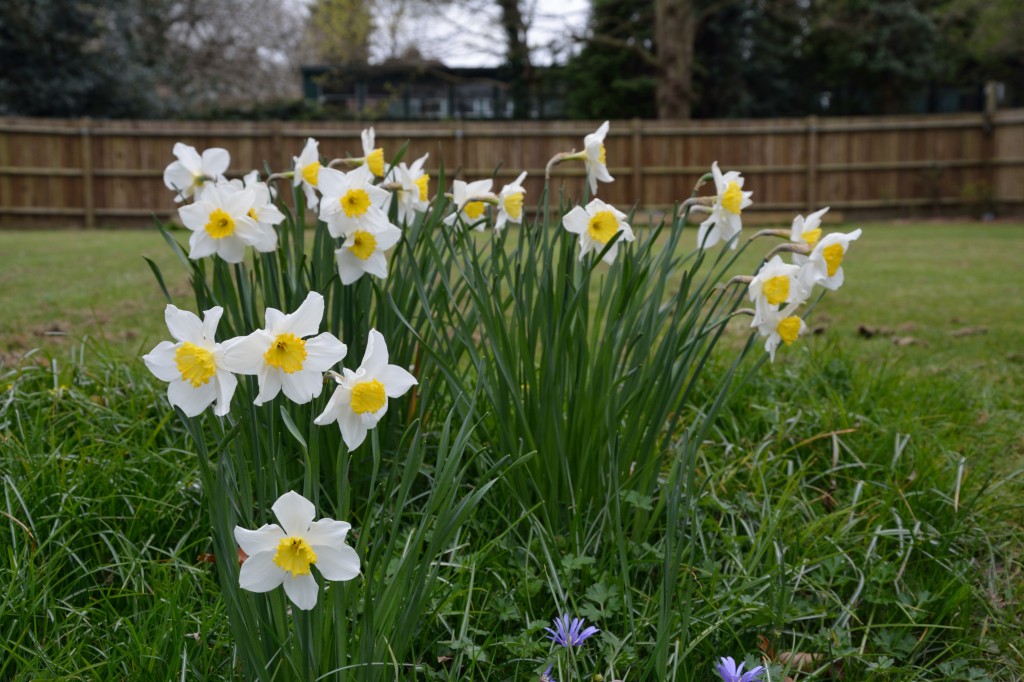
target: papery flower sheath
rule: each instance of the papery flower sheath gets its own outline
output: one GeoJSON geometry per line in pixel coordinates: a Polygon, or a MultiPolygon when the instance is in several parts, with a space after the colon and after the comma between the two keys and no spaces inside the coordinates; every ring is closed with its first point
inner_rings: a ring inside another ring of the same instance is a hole
{"type": "Polygon", "coordinates": [[[716,194],[712,206],[694,205],[692,211],[709,211],[711,215],[700,224],[697,237],[698,248],[708,248],[722,241],[732,241],[731,248],[736,248],[737,243],[733,238],[740,234],[742,229],[741,211],[751,205],[752,192],[742,192],[744,180],[739,172],[731,171],[722,174],[716,161],[711,166],[716,189],[716,194]]]}
{"type": "Polygon", "coordinates": [[[204,150],[201,156],[194,147],[178,142],[173,146],[173,153],[177,159],[166,167],[163,174],[163,179],[166,187],[177,192],[175,201],[180,202],[193,196],[204,187],[225,180],[224,175],[230,163],[230,153],[222,148],[212,148],[204,150]]]}
{"type": "Polygon", "coordinates": [[[319,200],[317,195],[318,181],[318,176],[321,166],[318,148],[318,141],[313,138],[308,138],[306,143],[298,157],[293,157],[293,186],[298,187],[301,183],[306,199],[306,206],[311,210],[316,210],[319,200]]]}
{"type": "Polygon", "coordinates": [[[636,240],[631,228],[625,221],[626,215],[607,203],[595,198],[584,207],[574,207],[563,219],[563,226],[568,231],[580,236],[580,260],[591,251],[600,251],[621,231],[621,236],[608,250],[603,257],[604,262],[611,264],[615,259],[619,245],[623,242],[631,242],[636,240]]]}
{"type": "Polygon", "coordinates": [[[364,441],[369,429],[374,428],[388,410],[388,399],[402,396],[418,382],[409,372],[399,366],[388,364],[389,358],[387,346],[383,335],[371,329],[362,363],[356,371],[344,369],[342,375],[333,375],[338,386],[322,413],[313,421],[320,426],[338,422],[343,439],[350,450],[356,448],[364,441]]]}
{"type": "Polygon", "coordinates": [[[304,302],[290,315],[273,308],[267,308],[265,318],[266,327],[244,337],[238,337],[225,342],[223,362],[229,370],[239,374],[257,375],[259,391],[254,403],[260,405],[274,398],[282,390],[290,400],[303,405],[320,395],[323,389],[323,374],[346,356],[347,347],[328,331],[317,335],[324,312],[324,299],[318,292],[310,292],[304,302]]]}
{"type": "Polygon", "coordinates": [[[730,657],[722,657],[716,665],[716,669],[720,676],[723,682],[758,682],[761,678],[760,676],[765,669],[761,666],[757,666],[743,674],[743,668],[745,664],[741,662],[737,668],[735,661],[730,657]]]}
{"type": "Polygon", "coordinates": [[[221,344],[215,342],[216,330],[224,309],[218,306],[206,311],[202,321],[194,314],[169,304],[165,310],[165,321],[172,336],[177,342],[162,341],[149,353],[143,357],[145,364],[158,379],[169,382],[167,395],[171,405],[179,407],[188,417],[197,416],[216,400],[215,414],[222,417],[228,413],[231,399],[237,386],[237,378],[222,365],[223,351],[221,344]]]}
{"type": "Polygon", "coordinates": [[[584,136],[584,162],[591,195],[596,195],[599,181],[609,183],[614,181],[607,168],[606,161],[606,150],[604,141],[609,129],[609,122],[605,121],[595,132],[584,136]]]}
{"type": "Polygon", "coordinates": [[[525,180],[528,172],[524,171],[513,182],[504,186],[498,195],[497,214],[494,227],[495,231],[501,231],[507,222],[521,224],[523,212],[523,200],[526,192],[521,183],[525,180]]]}
{"type": "Polygon", "coordinates": [[[325,518],[315,521],[316,510],[313,504],[299,493],[288,491],[275,502],[272,509],[280,524],[266,524],[255,531],[236,526],[233,534],[240,548],[247,556],[240,568],[239,584],[242,589],[254,592],[267,592],[283,585],[286,595],[301,610],[311,610],[317,603],[319,587],[310,569],[314,565],[325,580],[348,581],[359,575],[361,561],[354,549],[345,544],[346,536],[351,527],[348,523],[325,518]]]}
{"type": "Polygon", "coordinates": [[[214,254],[231,263],[239,263],[244,259],[245,247],[249,245],[262,252],[274,251],[277,244],[276,232],[269,225],[259,222],[253,215],[257,195],[253,188],[240,189],[237,184],[223,182],[203,188],[196,202],[177,209],[183,225],[191,231],[189,258],[198,259],[214,254]]]}
{"type": "Polygon", "coordinates": [[[595,626],[589,626],[583,629],[584,621],[583,617],[570,619],[568,613],[553,619],[554,629],[546,628],[547,637],[555,643],[564,647],[573,647],[580,646],[590,637],[600,632],[595,626]]]}

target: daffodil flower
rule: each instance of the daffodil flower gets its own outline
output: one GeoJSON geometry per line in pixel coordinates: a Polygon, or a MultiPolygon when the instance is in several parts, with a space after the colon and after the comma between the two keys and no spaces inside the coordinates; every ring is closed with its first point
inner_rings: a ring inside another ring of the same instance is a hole
{"type": "MultiPolygon", "coordinates": [[[[694,205],[691,210],[709,211],[711,215],[700,224],[697,237],[697,243],[699,248],[709,248],[721,241],[729,241],[741,233],[742,227],[741,213],[753,202],[750,198],[753,192],[742,192],[744,180],[739,172],[731,171],[723,174],[715,161],[712,166],[712,172],[716,188],[716,194],[712,206],[694,205]]],[[[730,248],[735,249],[738,243],[734,240],[730,248]]]]}
{"type": "Polygon", "coordinates": [[[288,598],[301,610],[310,610],[317,604],[319,587],[310,569],[315,566],[324,579],[332,581],[346,581],[357,577],[360,571],[360,559],[355,550],[344,543],[351,526],[347,523],[327,518],[314,521],[316,510],[313,504],[299,493],[290,491],[278,498],[271,509],[281,524],[266,524],[255,531],[236,526],[233,534],[241,550],[247,555],[240,568],[239,584],[242,589],[259,593],[271,591],[282,585],[288,598]]]}
{"type": "Polygon", "coordinates": [[[385,279],[388,274],[388,263],[384,252],[394,246],[401,238],[402,233],[400,229],[387,222],[383,227],[369,224],[348,233],[342,246],[334,252],[342,285],[352,284],[362,277],[364,273],[385,279]]]}
{"type": "Polygon", "coordinates": [[[761,267],[757,274],[750,283],[748,293],[750,300],[756,303],[761,302],[777,311],[780,305],[787,303],[801,303],[806,300],[810,292],[805,290],[799,279],[801,269],[799,265],[785,264],[780,256],[776,255],[761,267]]]}
{"type": "Polygon", "coordinates": [[[306,204],[309,209],[314,210],[318,207],[317,189],[318,185],[318,176],[321,166],[318,148],[318,141],[313,138],[308,138],[306,143],[299,156],[293,158],[293,187],[301,184],[306,198],[306,204]]]}
{"type": "Polygon", "coordinates": [[[397,220],[401,223],[407,224],[413,220],[416,212],[425,212],[429,204],[429,184],[430,176],[422,169],[430,154],[426,154],[415,161],[409,167],[403,162],[394,168],[395,178],[400,187],[397,191],[397,220]]]}
{"type": "Polygon", "coordinates": [[[625,221],[626,215],[607,203],[595,198],[584,207],[575,206],[563,219],[563,225],[569,232],[580,235],[580,260],[591,251],[599,251],[621,231],[621,235],[603,256],[603,260],[610,264],[614,261],[620,243],[635,241],[635,236],[630,227],[625,221]]]}
{"type": "Polygon", "coordinates": [[[374,428],[388,409],[388,399],[402,396],[418,382],[409,372],[398,366],[389,364],[388,351],[384,337],[375,330],[371,330],[362,362],[357,370],[343,369],[343,375],[332,376],[339,386],[329,400],[324,411],[313,421],[320,426],[335,422],[339,425],[343,439],[350,450],[356,448],[364,441],[369,429],[374,428]]]}
{"type": "Polygon", "coordinates": [[[504,186],[498,195],[497,214],[494,227],[495,231],[501,231],[507,222],[520,224],[522,220],[523,210],[523,201],[526,191],[521,184],[527,176],[527,172],[523,171],[514,182],[504,186]]]}
{"type": "Polygon", "coordinates": [[[180,310],[170,303],[165,310],[165,321],[172,336],[177,342],[162,341],[148,354],[143,357],[145,364],[158,379],[168,382],[168,399],[171,405],[178,407],[189,417],[197,416],[216,400],[214,415],[226,416],[238,379],[223,366],[223,346],[215,341],[216,330],[224,310],[218,306],[206,311],[202,321],[192,312],[180,310]]]}
{"type": "Polygon", "coordinates": [[[246,244],[262,252],[274,251],[278,240],[273,228],[254,219],[250,212],[254,208],[256,200],[255,189],[241,189],[227,182],[223,182],[204,188],[196,202],[178,209],[183,225],[191,231],[189,258],[199,259],[215,253],[229,263],[240,263],[243,259],[246,244]]]}
{"type": "Polygon", "coordinates": [[[497,204],[499,199],[492,192],[492,180],[487,179],[468,183],[460,180],[455,180],[452,185],[453,203],[455,207],[455,212],[444,219],[445,224],[452,226],[457,220],[461,220],[465,225],[472,227],[479,231],[483,231],[485,224],[485,213],[486,203],[497,204]]]}
{"type": "Polygon", "coordinates": [[[361,138],[363,150],[363,154],[362,161],[375,177],[384,177],[385,167],[383,148],[375,148],[375,132],[373,127],[361,131],[361,138]]]}
{"type": "Polygon", "coordinates": [[[163,179],[166,187],[177,193],[174,201],[179,202],[192,197],[201,189],[216,182],[225,180],[224,175],[230,163],[230,153],[222,148],[212,148],[204,150],[201,156],[194,147],[178,142],[173,146],[173,154],[178,159],[166,167],[163,174],[163,179]]]}
{"type": "Polygon", "coordinates": [[[819,284],[829,290],[835,290],[842,286],[844,279],[842,264],[850,243],[860,237],[862,231],[857,229],[850,233],[831,233],[820,240],[806,260],[805,268],[801,276],[805,288],[809,288],[815,284],[819,284]]]}
{"type": "Polygon", "coordinates": [[[793,303],[776,310],[760,301],[751,327],[756,327],[758,334],[766,339],[765,350],[769,353],[771,361],[774,362],[775,353],[780,343],[791,346],[801,334],[806,332],[807,327],[802,318],[794,314],[799,304],[793,303]]]}
{"type": "Polygon", "coordinates": [[[810,214],[805,218],[801,215],[796,216],[792,223],[790,240],[793,242],[806,244],[813,249],[821,238],[821,225],[822,217],[828,212],[830,206],[810,214]]]}
{"type": "Polygon", "coordinates": [[[272,228],[285,220],[285,216],[274,202],[272,188],[260,179],[258,170],[252,170],[240,180],[236,179],[231,180],[230,184],[240,189],[251,189],[254,196],[253,207],[249,209],[248,214],[260,227],[270,248],[256,248],[260,251],[273,251],[276,247],[277,237],[276,233],[272,228]]]}
{"type": "Polygon", "coordinates": [[[606,161],[606,150],[604,141],[609,129],[609,122],[605,121],[595,132],[584,136],[584,161],[591,195],[596,195],[599,181],[609,183],[614,181],[607,168],[606,161]]]}
{"type": "Polygon", "coordinates": [[[317,335],[325,308],[323,296],[316,292],[310,292],[296,311],[288,315],[274,308],[267,308],[265,317],[266,327],[247,336],[234,338],[224,343],[223,363],[229,370],[239,374],[257,375],[260,390],[253,404],[260,405],[276,397],[282,390],[289,399],[300,404],[307,403],[321,394],[323,387],[323,373],[342,360],[347,352],[346,346],[328,331],[317,335]]]}
{"type": "Polygon", "coordinates": [[[387,213],[391,198],[391,193],[371,183],[374,178],[365,166],[361,166],[347,173],[328,168],[322,168],[318,177],[323,198],[320,209],[320,219],[325,222],[331,235],[336,238],[347,238],[358,230],[379,233],[393,227],[388,218],[387,213]]]}

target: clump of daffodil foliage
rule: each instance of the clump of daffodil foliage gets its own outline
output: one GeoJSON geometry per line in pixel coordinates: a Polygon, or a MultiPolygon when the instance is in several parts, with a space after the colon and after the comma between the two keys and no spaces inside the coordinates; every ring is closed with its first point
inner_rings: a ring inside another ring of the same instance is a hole
{"type": "MultiPolygon", "coordinates": [[[[556,153],[548,167],[581,160],[585,167],[584,202],[555,198],[548,178],[535,203],[526,201],[525,171],[503,186],[493,178],[449,178],[425,156],[407,165],[400,150],[388,164],[371,128],[363,132],[360,156],[322,157],[319,142],[310,138],[287,171],[228,180],[229,151],[177,145],[163,180],[180,202],[180,223],[190,231],[187,247],[163,231],[190,274],[198,315],[168,303],[164,312],[170,337],[144,357],[189,432],[200,466],[221,588],[242,675],[254,679],[562,679],[599,670],[634,679],[687,679],[708,674],[715,661],[687,658],[692,642],[709,626],[694,612],[693,581],[707,519],[705,444],[715,438],[716,419],[740,380],[778,352],[808,330],[803,315],[822,290],[842,285],[844,256],[861,231],[822,235],[823,210],[795,220],[791,231],[767,230],[754,236],[784,238],[750,275],[735,275],[736,259],[755,240],[742,238],[742,216],[753,201],[740,173],[712,167],[675,211],[649,227],[638,227],[632,214],[597,197],[602,183],[612,182],[605,146],[608,123],[584,138],[584,151],[556,153]],[[522,562],[521,581],[489,596],[455,590],[452,578],[514,540],[523,544],[508,556],[522,562]],[[577,582],[597,554],[613,556],[624,584],[599,575],[577,582]],[[555,618],[549,644],[564,647],[557,672],[541,631],[551,617],[585,605],[588,619],[555,618]],[[480,631],[470,614],[497,608],[505,633],[480,631]],[[652,604],[642,622],[623,620],[623,602],[652,604]],[[502,523],[485,527],[473,522],[483,512],[502,523]],[[692,211],[703,217],[695,233],[685,226],[692,211]],[[609,647],[582,646],[590,638],[609,647]]],[[[745,680],[761,673],[721,658],[719,675],[745,680]]]]}

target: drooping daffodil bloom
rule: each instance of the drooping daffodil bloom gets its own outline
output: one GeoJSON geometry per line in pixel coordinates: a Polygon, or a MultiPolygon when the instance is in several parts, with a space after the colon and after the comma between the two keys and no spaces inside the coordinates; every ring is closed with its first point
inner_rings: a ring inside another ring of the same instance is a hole
{"type": "Polygon", "coordinates": [[[760,302],[777,310],[779,306],[785,303],[801,303],[805,301],[809,294],[802,285],[799,278],[801,266],[784,263],[780,256],[776,255],[769,261],[762,266],[749,285],[748,295],[751,301],[760,302]]]}
{"type": "Polygon", "coordinates": [[[282,390],[289,399],[300,404],[307,403],[322,393],[324,373],[343,359],[348,348],[329,331],[318,334],[325,307],[323,296],[316,292],[310,292],[295,312],[287,314],[273,308],[267,308],[265,318],[266,327],[244,337],[238,337],[224,343],[223,363],[229,370],[239,374],[257,375],[259,391],[253,404],[260,405],[276,397],[282,390]]]}
{"type": "Polygon", "coordinates": [[[569,232],[580,235],[580,261],[591,251],[600,251],[621,231],[621,237],[604,253],[603,260],[609,264],[613,263],[620,243],[634,241],[635,237],[630,226],[625,221],[627,216],[609,204],[595,198],[584,207],[574,207],[563,219],[563,225],[569,232]]]}
{"type": "Polygon", "coordinates": [[[388,349],[383,335],[371,329],[361,366],[354,371],[345,368],[342,375],[332,375],[339,386],[329,400],[323,412],[313,421],[320,426],[337,422],[344,441],[350,450],[362,444],[369,430],[375,426],[388,410],[388,399],[402,396],[413,386],[418,383],[414,376],[401,367],[389,364],[388,349]]]}
{"type": "Polygon", "coordinates": [[[242,589],[259,593],[267,592],[283,585],[286,595],[300,610],[311,610],[317,603],[319,587],[310,567],[315,566],[324,579],[332,581],[346,581],[357,577],[360,571],[360,560],[355,550],[344,543],[350,527],[349,523],[326,518],[314,521],[316,513],[314,505],[299,493],[290,490],[279,498],[271,508],[280,524],[266,524],[255,531],[236,526],[233,534],[241,550],[247,555],[240,568],[239,584],[242,589]]]}
{"type": "Polygon", "coordinates": [[[453,204],[455,208],[455,212],[444,219],[445,224],[452,226],[460,219],[465,225],[473,227],[479,231],[484,231],[486,203],[497,204],[499,199],[492,192],[492,179],[487,179],[467,183],[460,180],[455,180],[452,185],[453,204]]]}
{"type": "Polygon", "coordinates": [[[223,347],[215,341],[216,330],[224,310],[218,306],[206,311],[202,321],[194,314],[169,304],[165,309],[165,322],[175,342],[162,341],[149,353],[143,357],[145,364],[159,380],[169,382],[167,395],[171,405],[178,407],[189,417],[197,416],[216,400],[214,415],[226,416],[238,380],[223,364],[223,347]]]}
{"type": "Polygon", "coordinates": [[[394,246],[401,238],[402,233],[400,229],[387,222],[384,226],[366,225],[362,228],[351,231],[346,237],[342,247],[334,251],[342,285],[352,284],[362,277],[364,273],[385,279],[388,275],[388,263],[384,252],[394,246]]]}
{"type": "Polygon", "coordinates": [[[697,237],[697,243],[699,248],[709,248],[721,241],[732,241],[731,248],[735,249],[738,243],[733,239],[740,234],[742,229],[741,211],[751,205],[752,192],[741,191],[745,180],[738,171],[730,171],[723,174],[715,161],[711,166],[716,189],[716,195],[711,206],[695,205],[692,210],[710,211],[710,216],[700,224],[697,237]]]}
{"type": "Polygon", "coordinates": [[[722,657],[716,665],[716,669],[723,682],[759,682],[764,669],[762,666],[756,666],[744,674],[743,670],[745,663],[741,662],[737,668],[735,661],[730,657],[722,657]]]}
{"type": "Polygon", "coordinates": [[[501,231],[507,222],[519,224],[522,220],[523,210],[523,201],[526,191],[521,184],[527,176],[527,172],[523,171],[514,182],[504,186],[498,195],[497,214],[494,227],[495,231],[501,231]]]}
{"type": "Polygon", "coordinates": [[[299,156],[293,158],[293,186],[297,187],[301,184],[305,195],[307,207],[313,211],[317,208],[319,199],[317,195],[318,183],[318,177],[321,166],[318,148],[318,141],[313,138],[308,138],[299,156]]]}
{"type": "Polygon", "coordinates": [[[363,150],[363,155],[362,160],[365,165],[372,173],[375,177],[383,177],[385,172],[385,166],[383,148],[375,148],[375,132],[373,127],[361,131],[361,138],[363,150]]]}
{"type": "Polygon", "coordinates": [[[842,286],[844,279],[842,264],[850,243],[861,236],[861,228],[849,233],[832,233],[822,238],[805,261],[801,258],[794,257],[795,261],[803,264],[804,268],[801,277],[804,287],[809,288],[815,284],[819,284],[829,290],[835,290],[842,286]]]}
{"type": "Polygon", "coordinates": [[[175,202],[180,202],[190,198],[203,188],[225,179],[224,175],[230,163],[230,153],[222,148],[205,149],[201,156],[194,147],[178,142],[173,146],[173,153],[177,160],[169,164],[164,170],[163,179],[166,187],[176,192],[175,202]]]}
{"type": "Polygon", "coordinates": [[[236,184],[224,182],[204,187],[195,203],[178,208],[183,225],[191,231],[189,258],[198,259],[214,254],[231,263],[240,263],[243,259],[246,245],[253,246],[257,251],[266,252],[273,251],[277,244],[277,235],[273,228],[254,219],[251,214],[256,202],[256,191],[251,188],[240,189],[236,184]]]}
{"type": "Polygon", "coordinates": [[[397,192],[397,220],[401,223],[407,224],[414,220],[416,212],[425,212],[429,204],[429,184],[430,176],[422,169],[430,154],[426,154],[408,166],[403,162],[394,168],[395,180],[400,186],[397,192]]]}
{"type": "Polygon", "coordinates": [[[750,327],[756,327],[758,334],[766,339],[765,350],[769,353],[772,363],[779,344],[792,345],[800,335],[806,332],[807,327],[802,318],[794,314],[799,304],[795,303],[790,304],[780,309],[774,309],[764,303],[764,299],[759,299],[756,312],[750,327]]]}
{"type": "Polygon", "coordinates": [[[336,238],[346,238],[358,231],[367,231],[378,233],[394,226],[389,221],[387,212],[391,199],[391,193],[373,184],[373,176],[365,166],[361,166],[347,173],[328,168],[322,168],[318,177],[323,198],[320,209],[320,219],[325,222],[331,235],[336,238]]]}
{"type": "Polygon", "coordinates": [[[584,162],[591,195],[596,195],[599,181],[609,183],[614,181],[607,168],[606,161],[606,150],[604,141],[609,129],[609,122],[605,121],[595,132],[584,136],[584,162]]]}
{"type": "Polygon", "coordinates": [[[801,215],[797,215],[792,222],[790,241],[798,243],[807,244],[810,248],[814,248],[820,239],[822,231],[821,224],[823,216],[828,212],[830,206],[810,214],[805,218],[801,215]]]}

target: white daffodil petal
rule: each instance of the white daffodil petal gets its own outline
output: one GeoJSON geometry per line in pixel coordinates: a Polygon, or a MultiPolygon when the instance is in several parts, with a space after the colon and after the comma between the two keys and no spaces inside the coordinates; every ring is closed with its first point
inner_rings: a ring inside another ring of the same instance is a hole
{"type": "Polygon", "coordinates": [[[346,545],[338,546],[324,546],[314,545],[313,549],[317,555],[317,561],[316,566],[325,579],[336,581],[343,581],[350,580],[358,576],[360,569],[360,558],[354,549],[346,545]]]}
{"type": "Polygon", "coordinates": [[[293,577],[286,573],[283,583],[286,594],[296,607],[302,610],[310,610],[316,605],[318,596],[319,588],[315,580],[311,574],[300,575],[293,577]]]}
{"type": "Polygon", "coordinates": [[[281,386],[286,397],[298,404],[306,404],[319,396],[323,389],[323,379],[320,372],[301,370],[293,373],[281,373],[281,386]]]}
{"type": "Polygon", "coordinates": [[[582,234],[586,232],[590,217],[587,212],[581,207],[577,206],[563,217],[563,225],[567,231],[576,234],[582,234]]]}
{"type": "Polygon", "coordinates": [[[223,343],[220,364],[229,371],[238,374],[256,375],[264,365],[264,356],[273,340],[262,329],[243,337],[236,337],[223,343]]]}
{"type": "Polygon", "coordinates": [[[294,491],[288,491],[278,498],[271,509],[279,521],[285,534],[289,536],[303,536],[311,525],[316,514],[315,506],[302,495],[294,491]]]}
{"type": "Polygon", "coordinates": [[[195,314],[189,311],[181,310],[169,303],[165,309],[165,321],[169,331],[174,338],[179,341],[189,341],[194,343],[203,338],[203,324],[195,314]]]}
{"type": "Polygon", "coordinates": [[[182,381],[171,381],[168,386],[168,397],[170,404],[178,407],[189,417],[194,417],[200,414],[216,399],[217,393],[215,383],[211,381],[194,388],[190,383],[182,381]]]}
{"type": "Polygon", "coordinates": [[[338,420],[339,427],[344,441],[349,450],[353,450],[363,443],[366,437],[368,430],[358,415],[349,408],[342,410],[338,420]]]}
{"type": "Polygon", "coordinates": [[[324,314],[325,305],[323,296],[317,292],[311,291],[296,311],[287,317],[286,329],[279,330],[289,332],[299,337],[313,336],[317,334],[324,314]]]}
{"type": "Polygon", "coordinates": [[[216,376],[217,390],[217,403],[214,412],[215,416],[224,416],[228,414],[230,410],[230,403],[237,386],[237,379],[232,373],[225,371],[218,371],[216,376]]]}
{"type": "Polygon", "coordinates": [[[202,167],[204,174],[214,179],[222,176],[228,169],[230,162],[230,154],[226,149],[220,148],[211,148],[203,151],[202,156],[202,167]]]}
{"type": "Polygon", "coordinates": [[[329,332],[325,332],[313,338],[306,340],[305,345],[307,356],[303,368],[321,373],[326,371],[343,360],[347,353],[347,346],[329,332]]]}
{"type": "Polygon", "coordinates": [[[413,386],[419,384],[414,376],[403,368],[396,365],[388,365],[378,375],[379,379],[385,386],[386,395],[390,398],[394,398],[402,396],[413,386]]]}
{"type": "Polygon", "coordinates": [[[208,310],[204,311],[202,326],[202,336],[206,339],[212,342],[215,338],[217,328],[224,312],[222,307],[216,306],[208,310]]]}
{"type": "Polygon", "coordinates": [[[346,522],[323,518],[312,523],[305,535],[305,539],[319,555],[318,546],[324,546],[337,547],[343,544],[351,525],[346,522]]]}
{"type": "Polygon", "coordinates": [[[219,240],[218,248],[216,252],[225,261],[233,264],[240,263],[244,260],[245,250],[245,245],[237,236],[230,236],[219,240]]]}
{"type": "MultiPolygon", "coordinates": [[[[338,420],[341,409],[341,403],[344,399],[343,394],[344,389],[339,387],[330,398],[323,412],[314,419],[314,423],[321,426],[333,423],[338,420]]],[[[348,400],[350,403],[350,395],[348,400]]]]}
{"type": "Polygon", "coordinates": [[[143,357],[146,367],[161,381],[181,380],[181,374],[176,363],[175,352],[181,345],[168,341],[162,341],[148,354],[143,357]]]}
{"type": "Polygon", "coordinates": [[[273,552],[262,552],[248,557],[241,566],[239,576],[239,584],[242,589],[255,592],[267,592],[281,585],[287,573],[273,563],[273,552]]]}
{"type": "Polygon", "coordinates": [[[277,369],[265,367],[258,372],[259,390],[258,394],[253,403],[258,406],[263,404],[275,398],[282,389],[283,372],[277,369]]]}
{"type": "Polygon", "coordinates": [[[237,526],[234,530],[234,536],[239,546],[249,557],[266,552],[275,552],[280,541],[286,537],[282,529],[276,524],[266,524],[257,530],[250,530],[237,526]]]}
{"type": "Polygon", "coordinates": [[[367,376],[373,377],[380,373],[388,364],[389,358],[389,354],[385,340],[382,334],[375,329],[371,329],[368,336],[367,346],[366,346],[360,368],[364,370],[367,376]]]}

